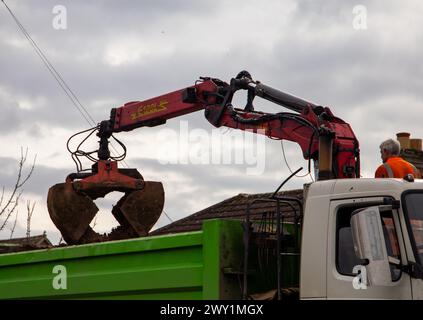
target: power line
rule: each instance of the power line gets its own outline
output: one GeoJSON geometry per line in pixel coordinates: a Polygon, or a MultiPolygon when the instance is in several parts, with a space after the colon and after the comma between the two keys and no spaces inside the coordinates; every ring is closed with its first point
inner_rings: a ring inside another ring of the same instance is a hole
{"type": "MultiPolygon", "coordinates": [[[[60,87],[64,92],[81,115],[87,122],[91,126],[96,126],[97,123],[95,121],[88,111],[82,104],[76,95],[63,78],[60,74],[51,63],[40,48],[35,41],[30,35],[23,25],[21,24],[19,20],[8,6],[4,0],[1,0],[17,25],[36,53],[50,73],[54,78],[60,87]]],[[[114,146],[110,141],[110,145],[115,152],[118,153],[114,146]]],[[[123,162],[127,168],[128,166],[124,160],[123,161],[123,162]]]]}
{"type": "Polygon", "coordinates": [[[74,93],[63,79],[59,73],[50,62],[43,52],[36,43],[25,28],[7,5],[4,0],[2,0],[6,8],[21,31],[29,42],[32,47],[43,63],[65,93],[87,122],[91,125],[96,125],[95,121],[81,103],[74,93]]]}
{"type": "Polygon", "coordinates": [[[174,222],[173,219],[172,220],[164,209],[163,208],[163,212],[168,219],[173,223],[174,222]]]}

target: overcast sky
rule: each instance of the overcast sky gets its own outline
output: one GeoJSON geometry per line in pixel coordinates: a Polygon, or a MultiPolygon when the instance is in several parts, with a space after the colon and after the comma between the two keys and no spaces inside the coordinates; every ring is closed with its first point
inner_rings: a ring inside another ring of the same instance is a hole
{"type": "MultiPolygon", "coordinates": [[[[180,0],[168,1],[43,1],[5,0],[9,6],[97,122],[108,118],[111,108],[120,106],[128,101],[141,100],[192,85],[199,76],[210,76],[228,81],[243,69],[249,70],[253,77],[271,86],[318,104],[329,106],[336,115],[350,123],[361,144],[362,176],[371,177],[380,161],[378,146],[383,139],[394,137],[396,132],[407,131],[417,138],[422,138],[423,68],[420,61],[423,54],[423,1],[318,1],[217,1],[180,0]],[[57,15],[52,9],[59,4],[66,8],[67,29],[55,29],[53,23],[57,15]],[[366,29],[353,28],[357,18],[356,5],[363,5],[367,12],[366,29]]],[[[128,147],[127,165],[139,169],[146,180],[163,181],[166,194],[165,210],[173,221],[239,193],[258,193],[272,191],[289,173],[279,141],[266,140],[264,150],[262,141],[243,133],[221,129],[214,131],[201,112],[168,121],[166,126],[140,129],[117,135],[128,147]],[[247,172],[255,163],[203,164],[163,164],[166,160],[179,159],[194,149],[204,152],[224,154],[246,150],[265,161],[264,172],[247,172]],[[165,129],[173,130],[175,134],[163,139],[165,129]],[[208,143],[204,133],[216,133],[208,143]],[[215,142],[220,139],[224,145],[220,147],[215,142]]],[[[32,234],[46,230],[49,237],[56,243],[60,236],[50,220],[46,207],[46,198],[49,187],[64,180],[68,173],[76,170],[66,148],[66,141],[73,133],[90,127],[58,86],[19,30],[4,6],[0,5],[0,186],[4,186],[7,193],[13,187],[21,147],[28,147],[30,160],[37,155],[35,171],[25,188],[19,211],[16,235],[24,235],[26,224],[25,202],[29,200],[37,202],[32,221],[32,234]]],[[[104,232],[116,225],[110,213],[111,205],[119,197],[115,195],[98,203],[101,208],[96,230],[104,232]]],[[[293,169],[307,165],[298,146],[291,143],[283,143],[288,162],[293,169]]],[[[257,99],[255,109],[272,112],[282,111],[277,107],[257,99]]],[[[294,178],[285,188],[299,188],[311,178],[294,178]]],[[[156,227],[166,225],[170,220],[163,214],[156,227]]],[[[0,235],[4,239],[10,235],[10,224],[0,235]]]]}

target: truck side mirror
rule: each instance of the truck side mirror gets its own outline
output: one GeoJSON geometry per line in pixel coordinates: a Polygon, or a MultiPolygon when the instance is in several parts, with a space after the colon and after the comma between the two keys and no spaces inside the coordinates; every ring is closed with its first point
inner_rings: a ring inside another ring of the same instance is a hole
{"type": "Polygon", "coordinates": [[[365,260],[369,262],[365,265],[366,271],[367,285],[386,286],[392,285],[392,281],[391,274],[382,223],[378,205],[357,210],[352,213],[351,221],[351,227],[355,252],[358,258],[365,260]]]}

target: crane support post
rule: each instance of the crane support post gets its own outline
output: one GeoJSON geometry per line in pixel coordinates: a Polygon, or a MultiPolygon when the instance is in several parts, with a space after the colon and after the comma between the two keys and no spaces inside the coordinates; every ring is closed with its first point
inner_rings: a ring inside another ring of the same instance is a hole
{"type": "Polygon", "coordinates": [[[327,134],[319,135],[319,163],[318,180],[327,180],[333,178],[332,173],[332,162],[333,154],[332,156],[333,144],[333,140],[332,136],[327,134]]]}

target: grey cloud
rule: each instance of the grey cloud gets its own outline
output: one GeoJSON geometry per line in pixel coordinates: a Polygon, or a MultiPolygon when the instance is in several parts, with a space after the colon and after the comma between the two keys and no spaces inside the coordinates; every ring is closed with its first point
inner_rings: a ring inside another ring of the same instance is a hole
{"type": "Polygon", "coordinates": [[[22,120],[22,116],[23,112],[19,108],[19,106],[15,103],[3,102],[0,97],[0,108],[1,112],[0,121],[0,133],[5,134],[21,129],[22,120]]]}
{"type": "MultiPolygon", "coordinates": [[[[73,169],[58,169],[45,166],[36,162],[35,163],[35,168],[30,178],[24,186],[23,190],[37,195],[46,196],[49,188],[56,183],[64,182],[66,175],[70,173],[73,169]]],[[[19,160],[9,157],[0,157],[0,187],[4,186],[6,190],[11,190],[15,184],[19,166],[19,160]]],[[[23,171],[23,176],[26,176],[32,163],[33,158],[31,158],[31,151],[30,149],[26,164],[23,171]]]]}

